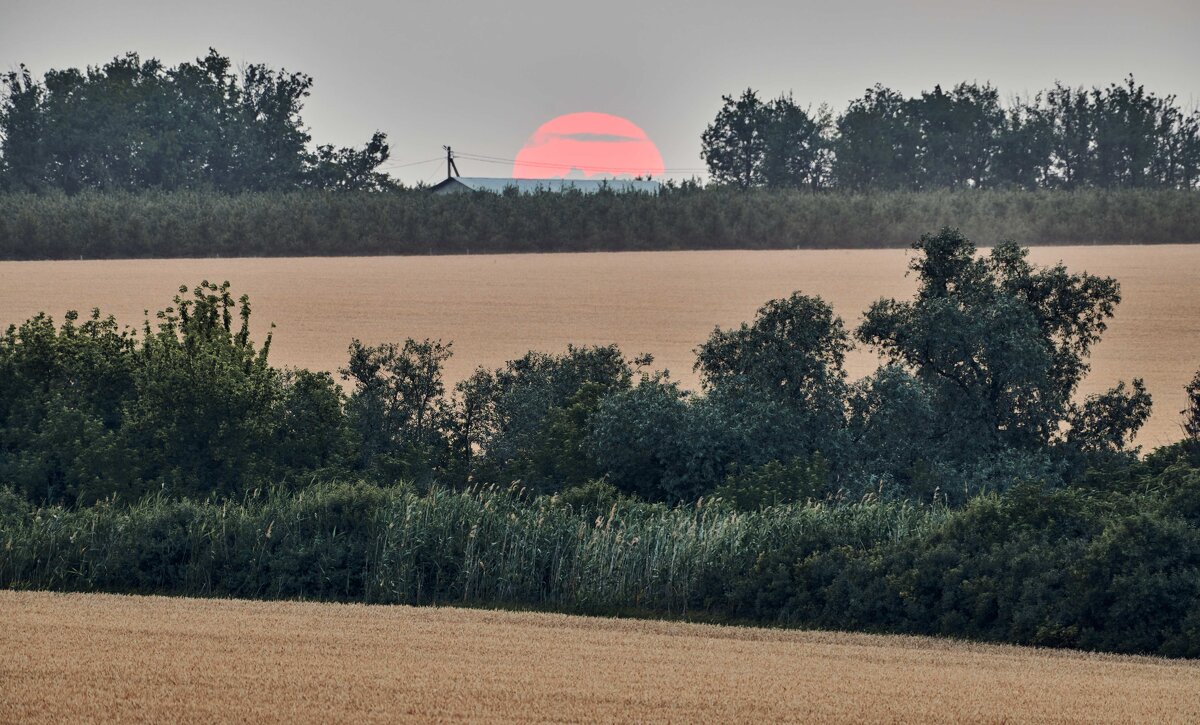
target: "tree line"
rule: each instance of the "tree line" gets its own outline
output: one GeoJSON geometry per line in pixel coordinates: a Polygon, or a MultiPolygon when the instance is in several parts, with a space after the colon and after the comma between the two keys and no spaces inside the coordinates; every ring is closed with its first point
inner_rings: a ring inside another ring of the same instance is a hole
{"type": "MultiPolygon", "coordinates": [[[[828,106],[802,107],[790,94],[764,101],[754,89],[723,98],[723,106],[701,136],[702,153],[713,183],[742,189],[755,188],[861,191],[960,189],[1195,189],[1200,182],[1200,112],[1182,110],[1174,96],[1158,96],[1129,77],[1120,83],[1086,89],[1057,84],[1047,90],[1003,104],[997,89],[988,83],[961,83],[946,91],[939,85],[912,98],[877,84],[836,114],[828,106]]],[[[254,63],[235,70],[229,58],[211,49],[206,56],[170,67],[132,52],[101,65],[48,71],[38,80],[25,65],[0,77],[0,191],[79,191],[214,190],[229,193],[307,189],[380,191],[400,188],[380,167],[391,157],[385,134],[378,132],[361,148],[312,145],[300,113],[314,83],[311,76],[254,63]]]]}
{"type": "Polygon", "coordinates": [[[379,190],[394,187],[394,182],[378,169],[390,156],[386,135],[377,131],[361,149],[311,144],[300,114],[314,82],[311,76],[252,63],[236,71],[229,58],[211,49],[205,57],[169,68],[157,59],[143,60],[134,52],[95,67],[49,70],[40,81],[23,65],[0,78],[0,190],[13,192],[59,190],[71,193],[87,190],[119,191],[209,189],[228,193],[294,189],[379,190]]]}
{"type": "Polygon", "coordinates": [[[453,344],[433,339],[374,344],[353,341],[339,381],[330,373],[275,368],[269,363],[270,338],[257,345],[249,336],[250,301],[234,299],[227,285],[205,283],[187,291],[139,330],[122,328],[111,317],[70,314],[58,326],[45,314],[10,327],[0,340],[0,480],[36,504],[81,505],[112,498],[133,502],[155,491],[173,497],[237,497],[255,489],[323,478],[413,482],[421,486],[518,485],[544,495],[591,488],[646,501],[679,504],[714,495],[749,509],[768,503],[857,500],[866,497],[953,504],[1030,479],[1066,485],[1090,468],[1133,459],[1129,443],[1150,412],[1151,398],[1138,378],[1080,402],[1075,395],[1092,351],[1121,297],[1116,280],[1030,264],[1023,248],[1006,243],[981,256],[961,233],[948,229],[920,238],[912,268],[921,285],[914,299],[877,301],[851,331],[822,299],[798,293],[769,302],[741,327],[715,330],[695,351],[702,390],[685,391],[647,357],[629,356],[614,346],[572,347],[561,353],[534,352],[449,386],[442,375],[453,344]],[[843,362],[851,345],[868,345],[886,365],[864,379],[848,381],[843,362]]]}
{"type": "Polygon", "coordinates": [[[946,91],[940,85],[911,98],[880,84],[870,88],[837,116],[828,106],[802,108],[790,94],[766,101],[750,88],[738,96],[723,96],[723,106],[702,135],[702,154],[714,182],[739,187],[834,189],[854,191],[976,188],[1025,189],[1195,189],[1200,181],[1200,112],[1181,109],[1174,96],[1158,96],[1130,77],[1119,83],[1084,90],[1056,83],[1053,88],[1003,104],[997,89],[990,84],[961,83],[946,91]]]}

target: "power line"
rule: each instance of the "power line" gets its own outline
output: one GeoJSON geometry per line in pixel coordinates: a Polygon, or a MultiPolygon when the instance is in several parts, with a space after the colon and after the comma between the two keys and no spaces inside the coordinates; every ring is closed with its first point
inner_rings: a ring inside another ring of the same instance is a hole
{"type": "Polygon", "coordinates": [[[442,160],[441,156],[421,161],[416,161],[397,164],[391,164],[385,165],[379,168],[386,169],[393,169],[402,168],[420,165],[442,160]]]}
{"type": "MultiPolygon", "coordinates": [[[[561,168],[570,168],[584,170],[609,170],[619,168],[615,166],[593,166],[574,164],[567,164],[551,162],[527,161],[501,157],[483,155],[466,152],[457,152],[456,156],[482,162],[495,163],[518,163],[522,165],[561,168]]],[[[666,167],[663,171],[670,171],[683,172],[687,171],[702,172],[707,169],[696,167],[666,167]]]]}
{"type": "Polygon", "coordinates": [[[434,185],[436,180],[440,175],[440,170],[436,170],[431,174],[427,178],[423,179],[423,183],[430,186],[434,185]]]}
{"type": "MultiPolygon", "coordinates": [[[[577,169],[583,171],[602,171],[618,172],[622,170],[620,166],[593,166],[576,164],[547,162],[527,161],[460,151],[455,153],[456,157],[484,163],[501,164],[518,164],[525,166],[560,169],[577,169]]],[[[663,173],[672,172],[687,172],[704,173],[707,169],[695,167],[673,167],[663,169],[663,173]]]]}

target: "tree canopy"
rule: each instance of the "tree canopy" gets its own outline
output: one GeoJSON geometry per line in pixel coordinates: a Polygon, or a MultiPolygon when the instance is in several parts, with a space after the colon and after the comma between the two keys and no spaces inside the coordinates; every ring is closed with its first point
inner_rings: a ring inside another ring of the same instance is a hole
{"type": "Polygon", "coordinates": [[[998,90],[990,84],[960,83],[945,91],[940,85],[911,98],[881,85],[872,86],[835,117],[822,107],[814,116],[796,106],[790,95],[764,104],[752,88],[737,98],[724,95],[722,108],[702,136],[702,156],[714,181],[739,187],[838,189],[861,191],[966,188],[1078,189],[1083,188],[1196,188],[1200,180],[1200,111],[1184,112],[1173,96],[1157,96],[1129,77],[1105,88],[1073,88],[1057,82],[1052,89],[1002,105],[998,90]]]}
{"type": "MultiPolygon", "coordinates": [[[[912,298],[877,300],[852,333],[824,300],[798,292],[762,305],[752,320],[730,329],[716,328],[695,352],[701,390],[684,390],[646,356],[630,358],[615,346],[568,347],[561,353],[530,352],[496,369],[482,369],[450,388],[442,375],[452,347],[442,341],[409,339],[401,343],[350,343],[344,392],[328,373],[274,368],[268,361],[270,337],[257,346],[249,337],[250,301],[234,299],[227,284],[182,288],[172,304],[135,331],[95,312],[83,321],[73,312],[58,326],[41,314],[0,335],[0,477],[31,501],[74,504],[114,497],[134,501],[154,491],[178,497],[235,497],[265,486],[294,486],[318,477],[450,486],[493,485],[549,494],[630,496],[675,504],[717,494],[744,507],[796,500],[881,498],[961,503],[973,495],[1034,480],[1054,487],[1081,478],[1095,462],[1132,462],[1131,440],[1150,412],[1150,396],[1138,378],[1082,400],[1077,394],[1092,352],[1120,300],[1119,285],[1109,278],[1030,264],[1025,249],[1009,242],[982,256],[962,233],[945,229],[914,242],[910,268],[919,283],[912,298]],[[873,347],[885,364],[861,380],[848,381],[843,360],[855,342],[873,347]]],[[[1196,432],[1195,384],[1183,426],[1190,437],[1196,432]]]]}
{"type": "Polygon", "coordinates": [[[393,183],[377,169],[390,156],[385,134],[377,132],[362,149],[321,146],[310,150],[311,138],[300,117],[304,100],[314,86],[311,76],[254,63],[235,72],[230,59],[211,49],[205,57],[171,67],[131,52],[99,66],[48,71],[39,82],[24,65],[0,78],[0,190],[19,191],[148,190],[208,189],[227,192],[287,190],[306,188],[374,190],[393,183]]]}

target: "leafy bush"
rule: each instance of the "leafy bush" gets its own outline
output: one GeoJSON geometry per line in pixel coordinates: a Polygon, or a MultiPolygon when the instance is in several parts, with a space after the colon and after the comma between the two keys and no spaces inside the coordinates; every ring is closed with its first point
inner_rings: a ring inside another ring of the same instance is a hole
{"type": "Polygon", "coordinates": [[[270,339],[260,349],[249,340],[249,301],[234,302],[227,286],[203,282],[190,293],[182,287],[173,306],[159,313],[157,328],[147,321],[139,337],[96,313],[83,323],[71,312],[58,329],[44,314],[7,330],[0,343],[0,477],[32,501],[47,503],[88,503],[115,496],[132,502],[155,490],[173,496],[237,495],[268,482],[286,481],[340,462],[343,443],[342,395],[328,374],[277,370],[266,362],[270,339]]]}
{"type": "Polygon", "coordinates": [[[830,475],[829,464],[818,452],[810,459],[794,458],[785,463],[775,460],[755,468],[730,474],[724,483],[716,487],[712,493],[715,498],[729,502],[739,510],[753,510],[769,506],[802,502],[819,498],[826,494],[829,484],[830,475]]]}

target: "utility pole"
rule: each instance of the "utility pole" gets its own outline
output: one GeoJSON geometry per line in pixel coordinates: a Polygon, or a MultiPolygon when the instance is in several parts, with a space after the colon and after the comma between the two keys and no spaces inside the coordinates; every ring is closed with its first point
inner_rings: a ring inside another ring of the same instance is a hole
{"type": "Polygon", "coordinates": [[[452,176],[459,176],[459,172],[456,166],[453,156],[451,147],[447,145],[442,146],[446,150],[447,172],[447,179],[452,178],[452,176]],[[453,175],[451,172],[453,169],[453,175]]]}

